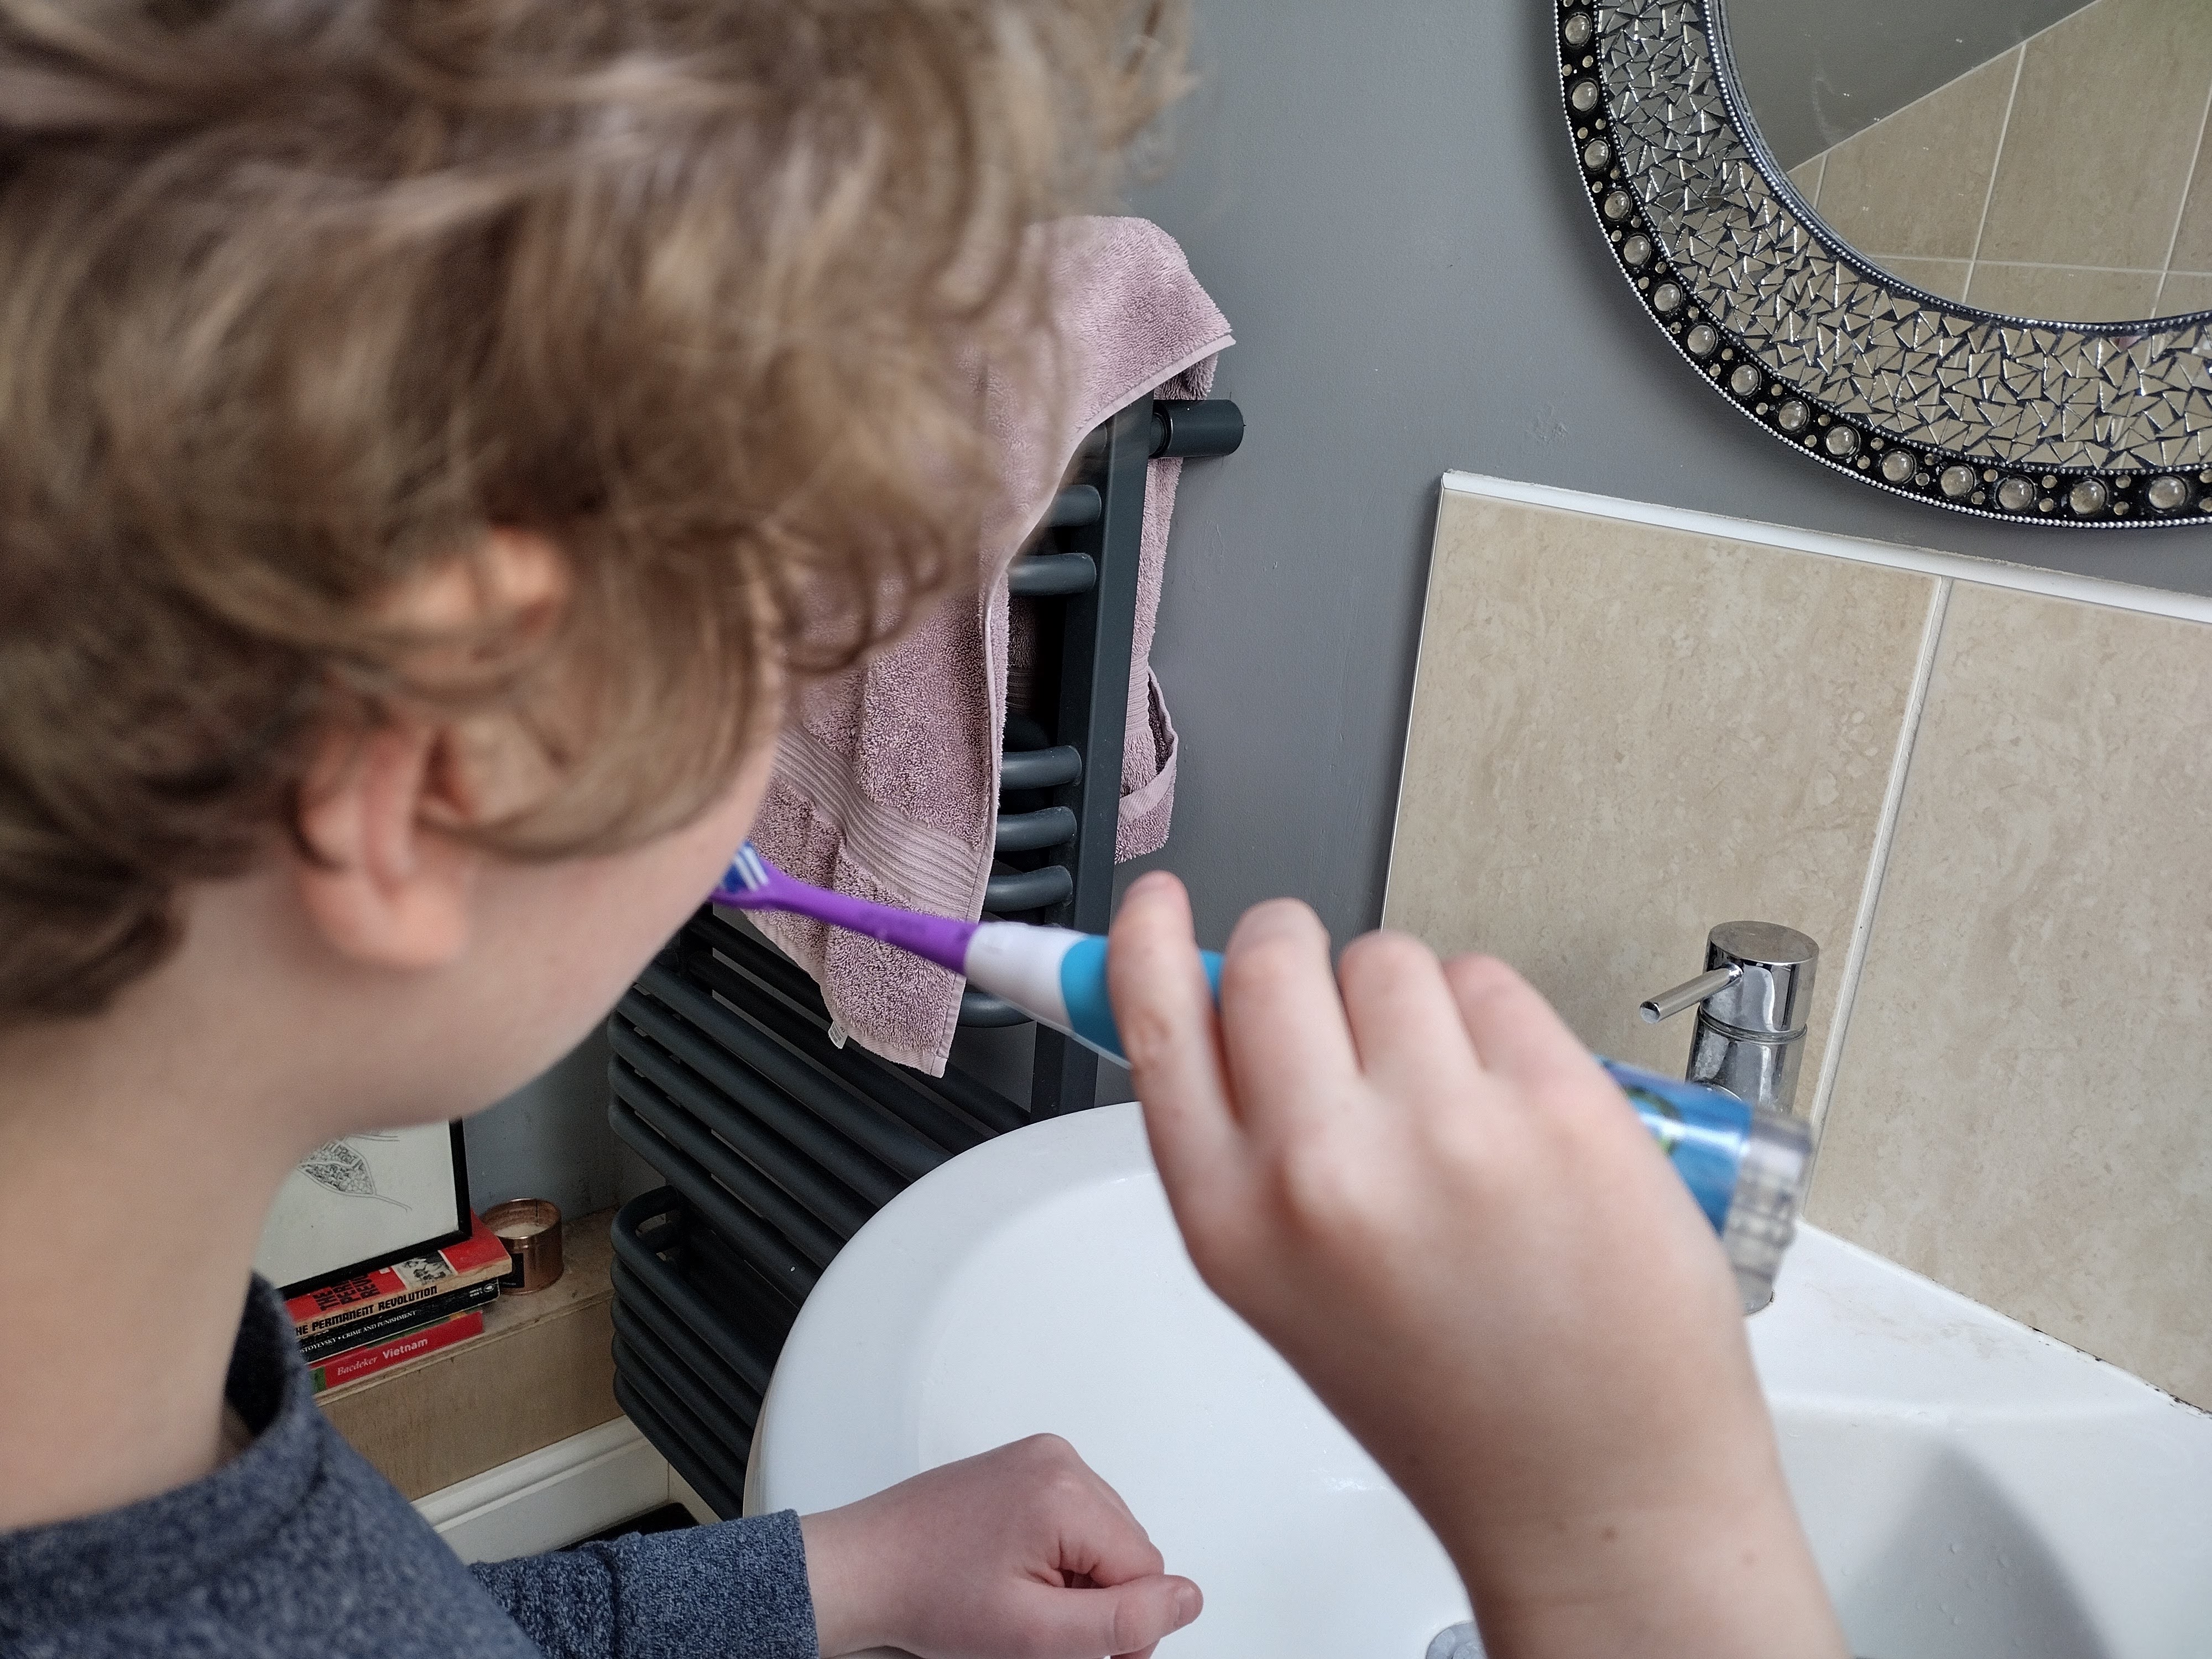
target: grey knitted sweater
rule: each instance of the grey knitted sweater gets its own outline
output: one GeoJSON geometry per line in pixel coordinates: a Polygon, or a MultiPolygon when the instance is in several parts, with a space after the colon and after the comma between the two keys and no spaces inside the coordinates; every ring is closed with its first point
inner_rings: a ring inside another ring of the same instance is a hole
{"type": "Polygon", "coordinates": [[[467,1568],[331,1425],[314,1403],[284,1310],[269,1286],[257,1279],[231,1364],[228,1397],[256,1437],[239,1456],[199,1482],[118,1510],[0,1535],[0,1659],[533,1659],[541,1653],[555,1659],[816,1659],[817,1646],[798,1518],[788,1512],[467,1568]]]}

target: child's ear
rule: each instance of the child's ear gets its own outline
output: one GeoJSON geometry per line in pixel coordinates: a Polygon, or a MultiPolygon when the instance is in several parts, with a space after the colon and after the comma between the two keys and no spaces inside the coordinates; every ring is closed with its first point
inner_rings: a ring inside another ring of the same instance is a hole
{"type": "Polygon", "coordinates": [[[342,955],[371,965],[418,970],[447,964],[463,955],[471,939],[471,893],[483,856],[477,848],[437,826],[468,823],[473,816],[447,728],[410,720],[359,732],[331,732],[301,791],[297,821],[301,854],[294,861],[298,889],[308,917],[328,944],[342,955]]]}
{"type": "MultiPolygon", "coordinates": [[[[324,739],[301,790],[297,812],[299,889],[311,919],[331,946],[349,957],[398,969],[428,969],[456,960],[470,945],[471,890],[485,856],[466,839],[466,830],[523,810],[552,782],[546,752],[511,714],[494,709],[448,718],[393,714],[367,732],[335,727],[324,739]]],[[[386,617],[434,639],[450,631],[465,641],[475,624],[505,623],[523,639],[552,626],[568,589],[566,566],[553,543],[533,532],[495,527],[470,554],[434,565],[398,586],[383,603],[386,617]]],[[[431,645],[416,667],[432,672],[460,665],[431,645]]]]}

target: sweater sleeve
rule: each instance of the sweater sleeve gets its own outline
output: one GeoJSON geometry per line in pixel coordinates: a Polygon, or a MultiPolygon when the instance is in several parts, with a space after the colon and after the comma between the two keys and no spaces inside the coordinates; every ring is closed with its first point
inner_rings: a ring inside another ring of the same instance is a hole
{"type": "Polygon", "coordinates": [[[567,1550],[473,1566],[469,1569],[549,1659],[816,1659],[818,1649],[800,1528],[794,1510],[586,1545],[567,1550]]]}

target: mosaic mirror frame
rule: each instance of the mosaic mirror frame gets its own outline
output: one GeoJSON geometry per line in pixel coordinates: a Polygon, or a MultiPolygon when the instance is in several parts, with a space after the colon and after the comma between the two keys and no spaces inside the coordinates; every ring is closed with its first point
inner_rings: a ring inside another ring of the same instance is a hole
{"type": "Polygon", "coordinates": [[[1802,201],[1759,136],[1728,53],[1723,0],[1554,0],[1561,100],[1588,199],[1618,266],[1655,322],[1701,378],[1765,432],[1824,465],[1886,492],[1993,520],[2120,530],[2212,522],[2212,311],[2127,323],[2069,324],[2005,315],[1931,295],[1883,271],[1835,236],[1802,201]]]}

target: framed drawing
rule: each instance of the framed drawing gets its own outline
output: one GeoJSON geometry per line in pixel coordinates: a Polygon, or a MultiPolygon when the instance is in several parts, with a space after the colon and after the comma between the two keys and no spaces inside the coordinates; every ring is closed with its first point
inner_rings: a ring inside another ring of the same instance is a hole
{"type": "Polygon", "coordinates": [[[398,1261],[435,1251],[468,1237],[471,1210],[462,1126],[459,1121],[344,1136],[319,1146],[294,1170],[280,1188],[257,1250],[254,1267],[287,1297],[398,1261]]]}

